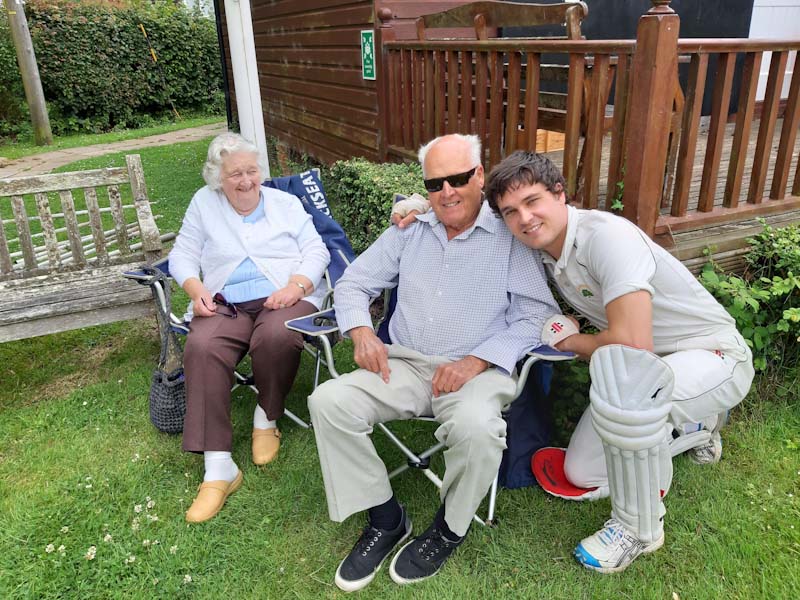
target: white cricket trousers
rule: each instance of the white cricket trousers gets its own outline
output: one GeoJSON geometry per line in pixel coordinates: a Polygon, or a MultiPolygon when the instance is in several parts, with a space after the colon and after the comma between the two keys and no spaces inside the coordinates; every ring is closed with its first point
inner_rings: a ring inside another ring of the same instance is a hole
{"type": "MultiPolygon", "coordinates": [[[[725,350],[715,351],[692,349],[680,351],[662,357],[670,366],[674,374],[673,406],[668,419],[673,427],[682,432],[684,424],[701,422],[732,408],[741,402],[748,393],[754,374],[751,352],[741,337],[737,337],[724,344],[725,350]]],[[[608,482],[604,451],[601,440],[594,428],[590,412],[588,408],[583,414],[570,440],[565,459],[565,474],[574,485],[587,488],[608,486],[608,482]]]]}

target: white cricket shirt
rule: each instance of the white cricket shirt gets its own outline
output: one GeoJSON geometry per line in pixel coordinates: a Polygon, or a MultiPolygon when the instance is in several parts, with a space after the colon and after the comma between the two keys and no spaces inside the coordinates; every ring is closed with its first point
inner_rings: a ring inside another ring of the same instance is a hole
{"type": "Polygon", "coordinates": [[[565,300],[600,330],[609,327],[604,307],[616,298],[640,290],[646,290],[652,296],[654,352],[661,355],[689,349],[722,350],[739,350],[743,342],[730,315],[679,261],[628,220],[604,211],[577,209],[568,205],[568,227],[562,254],[558,261],[542,252],[546,268],[565,300]]]}

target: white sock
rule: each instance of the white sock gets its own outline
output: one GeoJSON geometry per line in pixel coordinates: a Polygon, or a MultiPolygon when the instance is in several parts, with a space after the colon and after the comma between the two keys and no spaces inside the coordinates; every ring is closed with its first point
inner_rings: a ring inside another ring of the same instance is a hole
{"type": "Polygon", "coordinates": [[[256,429],[272,429],[277,427],[276,421],[272,421],[268,420],[266,413],[260,406],[261,405],[256,404],[253,420],[253,427],[256,429]]]}
{"type": "Polygon", "coordinates": [[[231,452],[217,451],[204,451],[205,470],[204,481],[215,481],[222,480],[232,482],[236,477],[239,471],[238,467],[232,459],[231,452]]]}

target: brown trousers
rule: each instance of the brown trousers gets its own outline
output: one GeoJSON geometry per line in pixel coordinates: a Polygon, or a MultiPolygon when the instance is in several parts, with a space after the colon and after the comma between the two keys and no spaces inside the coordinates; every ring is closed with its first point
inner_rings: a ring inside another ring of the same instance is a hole
{"type": "MultiPolygon", "coordinates": [[[[184,351],[184,366],[187,402],[183,435],[183,450],[192,452],[213,451],[232,451],[231,391],[234,381],[234,370],[239,361],[249,352],[251,357],[255,384],[259,391],[258,403],[265,411],[269,420],[275,420],[283,414],[285,397],[290,390],[298,368],[303,345],[300,333],[287,330],[283,322],[310,314],[317,310],[310,302],[301,301],[289,308],[274,310],[263,308],[264,298],[237,304],[238,315],[235,319],[219,314],[212,317],[196,317],[192,320],[184,351]]],[[[220,311],[231,312],[224,307],[220,307],[220,311]]]]}

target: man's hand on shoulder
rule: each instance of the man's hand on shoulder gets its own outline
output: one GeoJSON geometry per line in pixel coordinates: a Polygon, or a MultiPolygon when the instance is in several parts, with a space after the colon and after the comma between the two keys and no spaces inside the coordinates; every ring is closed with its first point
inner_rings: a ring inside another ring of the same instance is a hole
{"type": "Polygon", "coordinates": [[[363,326],[354,328],[347,332],[353,341],[354,345],[354,360],[359,367],[374,373],[379,374],[385,383],[389,382],[390,371],[388,363],[388,351],[385,345],[377,336],[370,327],[363,326]]]}
{"type": "Polygon", "coordinates": [[[432,382],[433,395],[437,398],[440,394],[455,392],[461,389],[464,384],[479,374],[488,369],[489,365],[487,361],[471,355],[469,355],[457,361],[439,366],[434,375],[432,382]]]}

